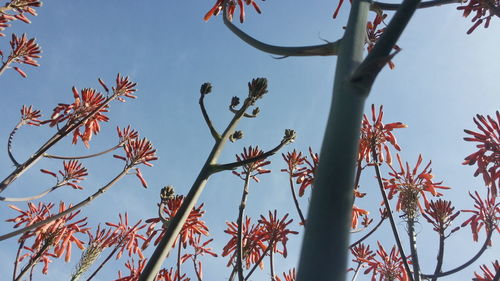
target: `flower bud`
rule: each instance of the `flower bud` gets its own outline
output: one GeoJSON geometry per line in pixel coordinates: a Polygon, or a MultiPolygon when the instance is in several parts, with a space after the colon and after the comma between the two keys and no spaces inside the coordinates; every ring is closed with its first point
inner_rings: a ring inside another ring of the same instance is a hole
{"type": "Polygon", "coordinates": [[[173,198],[173,197],[175,193],[174,189],[172,185],[169,185],[162,188],[160,194],[161,201],[165,201],[169,199],[173,198]]]}
{"type": "Polygon", "coordinates": [[[233,98],[232,96],[230,107],[234,108],[235,107],[239,105],[240,101],[240,99],[238,97],[234,96],[233,98]]]}
{"type": "Polygon", "coordinates": [[[286,129],[285,132],[284,139],[283,137],[283,142],[289,143],[294,142],[294,141],[296,137],[296,132],[294,130],[290,129],[286,129]]]}
{"type": "Polygon", "coordinates": [[[229,139],[231,142],[235,142],[235,141],[243,138],[243,132],[241,131],[236,131],[231,135],[230,134],[229,139]]]}
{"type": "Polygon", "coordinates": [[[248,83],[249,91],[249,97],[254,101],[258,100],[258,99],[262,98],[263,95],[268,92],[267,89],[267,79],[265,78],[257,78],[252,80],[252,81],[248,83]]]}
{"type": "Polygon", "coordinates": [[[212,90],[212,85],[208,82],[202,84],[200,89],[200,93],[203,95],[209,94],[212,90]]]}
{"type": "Polygon", "coordinates": [[[260,110],[260,109],[261,108],[257,107],[253,109],[252,114],[253,116],[257,116],[259,114],[260,110]]]}

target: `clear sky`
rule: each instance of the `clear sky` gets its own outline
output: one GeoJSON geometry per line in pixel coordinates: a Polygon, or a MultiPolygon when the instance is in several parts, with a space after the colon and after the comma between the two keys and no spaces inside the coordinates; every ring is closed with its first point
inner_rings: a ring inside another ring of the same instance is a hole
{"type": "MultiPolygon", "coordinates": [[[[0,40],[0,48],[6,53],[11,32],[36,37],[43,51],[39,68],[22,66],[29,78],[25,79],[12,70],[0,76],[2,121],[0,127],[4,148],[11,129],[18,122],[20,109],[23,104],[36,106],[48,118],[56,104],[72,102],[71,86],[100,88],[96,78],[101,78],[110,85],[119,71],[138,84],[138,99],[110,105],[110,122],[102,125],[102,132],[92,140],[90,150],[81,145],[71,146],[71,139],[64,140],[52,150],[54,154],[72,155],[100,151],[116,144],[115,127],[130,125],[154,143],[160,157],[153,168],[142,168],[150,187],[144,190],[135,176],[128,176],[82,211],[91,226],[108,221],[117,222],[119,213],[128,212],[132,222],[156,216],[159,191],[165,185],[173,185],[181,195],[187,192],[214,144],[198,107],[199,87],[204,82],[212,82],[214,89],[205,102],[216,127],[221,131],[233,115],[226,109],[232,96],[246,97],[247,82],[256,77],[268,77],[270,92],[258,103],[261,110],[259,118],[243,120],[240,127],[244,132],[244,139],[228,145],[220,161],[229,163],[244,146],[257,145],[266,150],[278,144],[287,128],[297,130],[297,141],[282,152],[298,149],[306,152],[309,146],[319,152],[330,101],[335,62],[335,57],[290,58],[278,60],[243,43],[223,26],[221,16],[204,23],[203,16],[213,5],[212,1],[81,1],[47,0],[29,25],[17,21],[0,40]]],[[[396,69],[382,71],[366,104],[384,105],[386,122],[402,121],[410,127],[396,131],[403,158],[414,164],[420,152],[426,161],[432,158],[435,177],[451,188],[445,195],[460,209],[473,208],[466,192],[476,190],[486,194],[481,179],[472,177],[475,168],[461,165],[464,157],[475,151],[474,144],[463,142],[464,128],[475,129],[472,119],[475,114],[493,114],[500,106],[498,75],[500,68],[499,38],[500,20],[494,17],[488,30],[480,27],[470,35],[465,35],[472,23],[451,5],[417,12],[398,44],[403,49],[395,58],[396,69]]],[[[249,6],[246,22],[240,27],[260,40],[271,44],[291,46],[320,44],[322,38],[333,42],[341,36],[350,4],[345,4],[336,20],[331,19],[337,1],[295,1],[270,0],[259,3],[264,14],[258,15],[249,6]]],[[[223,233],[226,221],[236,219],[243,182],[229,172],[212,176],[201,198],[207,212],[204,218],[214,239],[213,246],[219,255],[229,236],[223,233]]],[[[287,212],[295,219],[290,228],[300,230],[284,173],[278,171],[286,166],[280,155],[271,158],[273,173],[261,176],[261,183],[250,186],[248,213],[255,218],[269,210],[278,209],[280,214],[287,212]]],[[[78,191],[65,187],[45,197],[44,201],[76,203],[94,192],[122,170],[122,162],[108,155],[83,162],[91,174],[82,184],[86,189],[78,191]]],[[[51,186],[53,180],[38,169],[59,170],[62,164],[53,160],[43,160],[10,187],[2,196],[28,196],[51,186]]],[[[463,263],[480,247],[481,243],[473,243],[470,231],[465,229],[449,239],[444,268],[449,269],[463,263]]],[[[17,159],[25,159],[53,133],[56,129],[23,127],[16,136],[13,146],[17,159]]],[[[418,241],[424,273],[433,271],[438,238],[421,218],[418,241]]],[[[50,265],[49,275],[41,277],[39,266],[33,280],[68,280],[81,252],[75,249],[70,265],[58,260],[50,265]]],[[[15,238],[0,243],[0,280],[9,280],[16,248],[15,238]]],[[[370,209],[374,215],[381,199],[372,180],[374,174],[370,171],[363,175],[362,188],[370,197],[359,201],[359,207],[370,209]]],[[[206,257],[204,265],[206,280],[225,279],[231,272],[225,265],[227,259],[206,257]]],[[[290,254],[287,260],[277,260],[277,272],[287,271],[297,263],[301,237],[292,237],[289,243],[290,254]]],[[[499,258],[498,246],[487,251],[483,258],[461,274],[444,280],[469,280],[480,265],[499,258]]],[[[95,280],[111,280],[117,277],[117,269],[125,271],[123,258],[96,276],[95,280]]],[[[0,177],[6,177],[13,167],[6,153],[0,159],[0,177]]],[[[391,247],[389,226],[386,222],[378,235],[387,249],[391,247]]],[[[0,215],[2,221],[17,214],[2,203],[0,215]]],[[[1,234],[11,231],[12,224],[3,222],[0,226],[1,234]]],[[[270,277],[267,269],[253,280],[265,280],[270,277]]],[[[456,220],[460,223],[469,217],[464,213],[456,220]]],[[[174,260],[168,259],[165,267],[173,266],[174,260]]],[[[301,202],[304,206],[308,203],[307,193],[301,202]]],[[[500,244],[496,233],[494,244],[500,244]]],[[[357,280],[370,280],[367,275],[357,280]]],[[[401,222],[399,231],[405,233],[401,222]]],[[[372,239],[371,249],[377,245],[372,239]]]]}

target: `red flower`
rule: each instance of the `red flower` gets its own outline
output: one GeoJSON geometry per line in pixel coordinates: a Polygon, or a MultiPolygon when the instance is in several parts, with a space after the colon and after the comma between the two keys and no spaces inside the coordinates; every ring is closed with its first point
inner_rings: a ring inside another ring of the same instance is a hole
{"type": "Polygon", "coordinates": [[[482,175],[486,185],[492,188],[491,189],[493,198],[497,196],[497,186],[500,186],[500,112],[496,111],[496,120],[492,117],[488,115],[485,117],[481,115],[477,115],[473,120],[476,125],[481,132],[476,132],[468,130],[463,131],[473,137],[464,137],[464,141],[479,142],[476,146],[479,150],[471,154],[465,158],[464,165],[473,165],[477,163],[477,169],[474,174],[474,176],[482,175]]]}
{"type": "Polygon", "coordinates": [[[396,210],[402,210],[406,216],[415,216],[417,211],[417,206],[422,211],[423,209],[419,201],[420,196],[423,197],[426,208],[430,207],[427,199],[426,192],[428,192],[434,196],[441,196],[442,194],[435,189],[449,189],[449,187],[441,186],[441,182],[433,182],[432,168],[430,170],[431,160],[421,172],[417,174],[418,169],[423,159],[420,154],[418,160],[412,171],[407,161],[404,167],[398,153],[397,158],[400,168],[400,172],[396,171],[390,164],[389,167],[393,170],[388,174],[393,178],[387,179],[383,179],[385,189],[389,189],[388,198],[391,199],[394,195],[399,194],[397,203],[396,210]]]}
{"type": "MultiPolygon", "coordinates": [[[[13,62],[35,66],[40,66],[35,59],[41,58],[40,54],[41,50],[39,46],[35,41],[35,38],[28,39],[25,33],[20,38],[13,34],[10,42],[11,48],[11,53],[7,59],[6,64],[13,62]]],[[[17,67],[13,67],[21,76],[26,77],[26,74],[22,70],[17,67]]]]}
{"type": "Polygon", "coordinates": [[[122,145],[132,140],[134,140],[138,139],[139,135],[137,131],[132,129],[130,125],[126,126],[128,127],[123,128],[123,130],[122,130],[118,127],[117,126],[117,131],[119,139],[119,145],[122,145]]]}
{"type": "MultiPolygon", "coordinates": [[[[487,233],[493,232],[496,229],[500,234],[499,220],[500,222],[500,202],[496,204],[496,197],[493,197],[489,190],[486,200],[482,199],[476,190],[475,195],[469,194],[473,199],[475,203],[474,206],[477,210],[463,210],[463,212],[467,212],[472,213],[472,216],[464,222],[461,226],[463,227],[470,224],[471,230],[473,234],[473,240],[478,242],[478,234],[480,230],[484,227],[487,233]]],[[[488,243],[491,244],[491,239],[488,243]]]]}
{"type": "MultiPolygon", "coordinates": [[[[122,77],[119,72],[117,75],[116,82],[116,87],[112,87],[113,92],[116,96],[117,94],[117,99],[125,103],[125,99],[122,97],[126,97],[134,99],[138,98],[132,94],[137,91],[134,87],[138,84],[136,83],[130,82],[128,77],[122,77]]],[[[101,81],[103,86],[105,86],[101,79],[100,83],[101,81]]],[[[107,88],[106,86],[105,89],[107,88]]]]}
{"type": "MultiPolygon", "coordinates": [[[[266,159],[261,159],[244,165],[242,166],[243,170],[242,172],[238,172],[234,171],[232,173],[236,175],[245,181],[245,175],[250,175],[250,178],[254,179],[256,182],[260,182],[256,175],[270,173],[271,171],[263,168],[264,166],[269,165],[272,161],[263,161],[266,159]]],[[[237,161],[241,161],[257,157],[265,153],[257,146],[253,149],[251,145],[248,149],[244,147],[244,152],[236,156],[237,161]]]]}
{"type": "MultiPolygon", "coordinates": [[[[440,200],[430,202],[428,208],[421,214],[428,222],[434,226],[433,230],[439,233],[443,234],[446,229],[450,226],[453,221],[460,213],[460,211],[454,212],[454,206],[453,208],[450,201],[438,199],[440,200]]],[[[456,232],[459,228],[454,228],[451,232],[456,232]]]]}
{"type": "Polygon", "coordinates": [[[500,264],[498,260],[494,260],[496,261],[492,263],[494,268],[492,272],[486,265],[481,265],[480,268],[483,272],[482,276],[475,272],[474,274],[475,276],[476,277],[471,280],[476,281],[493,281],[496,274],[498,274],[499,271],[500,273],[500,264]]]}
{"type": "Polygon", "coordinates": [[[471,13],[475,12],[474,16],[471,21],[474,22],[473,26],[467,31],[467,35],[471,33],[480,25],[484,22],[484,27],[488,29],[490,22],[491,18],[494,16],[500,17],[500,0],[469,0],[466,6],[457,7],[457,10],[463,10],[463,16],[468,17],[471,13]],[[486,17],[487,11],[488,15],[486,17]]]}
{"type": "MultiPolygon", "coordinates": [[[[285,272],[283,272],[284,281],[295,281],[296,279],[296,271],[294,267],[293,269],[289,270],[288,274],[285,272]]],[[[277,281],[281,281],[281,279],[277,276],[276,275],[274,279],[277,281]]]]}
{"type": "MultiPolygon", "coordinates": [[[[242,258],[245,263],[247,270],[253,264],[257,263],[267,248],[262,239],[262,226],[258,225],[251,225],[251,220],[247,216],[242,226],[242,245],[243,253],[242,258]]],[[[228,228],[224,232],[232,236],[231,237],[227,244],[224,246],[222,255],[223,257],[231,255],[227,265],[228,266],[232,265],[237,257],[236,249],[237,251],[238,231],[238,226],[236,222],[226,222],[228,228]]],[[[263,263],[261,262],[259,267],[263,268],[263,263]]]]}
{"type": "MultiPolygon", "coordinates": [[[[46,264],[42,272],[46,274],[48,269],[49,257],[61,257],[64,253],[66,262],[70,261],[73,243],[82,250],[85,248],[82,241],[74,236],[75,234],[88,232],[89,228],[85,228],[86,224],[86,218],[71,222],[80,212],[80,210],[62,217],[54,221],[39,227],[34,230],[24,233],[19,240],[25,242],[30,238],[34,238],[33,244],[29,247],[24,248],[31,252],[23,255],[21,260],[28,256],[32,259],[40,253],[44,257],[43,262],[46,264]],[[53,250],[52,254],[49,250],[53,250]]],[[[16,222],[15,229],[23,224],[26,226],[42,221],[51,216],[51,210],[54,204],[50,203],[46,205],[40,202],[37,206],[28,202],[28,210],[24,211],[14,206],[8,206],[22,214],[17,217],[6,221],[16,222]]],[[[61,202],[59,208],[59,212],[63,212],[66,208],[65,204],[61,202]]]]}
{"type": "MultiPolygon", "coordinates": [[[[68,185],[76,189],[83,189],[83,187],[77,184],[81,181],[85,179],[84,177],[88,175],[87,170],[78,160],[70,160],[69,162],[63,161],[64,171],[59,170],[59,174],[62,176],[62,180],[58,180],[57,185],[60,186],[68,185]]],[[[40,171],[51,175],[57,178],[57,174],[47,170],[41,169],[40,171]]]]}
{"type": "MultiPolygon", "coordinates": [[[[176,214],[183,202],[184,196],[178,195],[166,200],[165,206],[160,210],[162,218],[152,218],[145,221],[150,224],[146,233],[148,237],[142,247],[144,249],[148,246],[151,240],[155,237],[158,232],[160,232],[159,236],[155,239],[154,245],[157,245],[163,237],[169,224],[162,225],[161,229],[155,229],[156,225],[163,219],[167,221],[171,220],[176,214]]],[[[193,246],[197,238],[196,235],[202,235],[209,236],[208,228],[205,223],[201,218],[204,214],[206,212],[202,210],[204,204],[202,204],[196,208],[194,207],[191,211],[179,234],[181,242],[185,247],[188,243],[193,246]]]]}
{"type": "Polygon", "coordinates": [[[396,150],[400,151],[401,149],[395,137],[392,133],[393,129],[406,128],[408,126],[400,122],[391,123],[384,125],[382,121],[383,117],[383,106],[380,106],[378,117],[373,103],[371,107],[372,117],[372,124],[365,114],[362,121],[359,149],[358,160],[365,159],[367,163],[371,163],[371,155],[373,145],[377,150],[378,159],[374,160],[381,162],[385,161],[391,165],[392,159],[387,142],[389,142],[396,150]],[[385,149],[385,159],[381,151],[385,149]]]}
{"type": "Polygon", "coordinates": [[[120,249],[116,257],[118,259],[120,258],[125,250],[127,250],[129,258],[133,254],[137,254],[141,260],[145,258],[139,245],[139,240],[146,241],[146,237],[138,232],[147,226],[145,224],[141,225],[142,220],[139,220],[134,226],[129,226],[128,219],[128,215],[126,212],[123,217],[120,213],[119,216],[120,222],[117,224],[106,222],[106,225],[110,226],[115,228],[115,240],[112,242],[120,249]]]}
{"type": "Polygon", "coordinates": [[[148,162],[159,159],[156,155],[156,149],[154,149],[152,143],[148,139],[145,138],[141,139],[132,139],[125,144],[124,149],[127,157],[120,156],[118,155],[114,155],[115,158],[121,159],[125,161],[127,166],[132,167],[141,164],[143,164],[150,167],[154,165],[148,162]]]}
{"type": "Polygon", "coordinates": [[[52,127],[62,122],[67,120],[66,126],[70,126],[78,123],[81,119],[86,117],[91,114],[96,110],[100,108],[94,115],[85,121],[78,127],[74,130],[72,143],[76,144],[79,137],[87,148],[88,146],[93,134],[99,133],[100,129],[99,121],[107,122],[110,119],[102,113],[108,112],[107,105],[103,106],[106,100],[101,94],[96,92],[94,89],[86,88],[81,91],[81,97],[75,86],[72,89],[75,101],[71,104],[60,104],[54,109],[51,117],[50,126],[52,127]],[[80,131],[80,127],[84,127],[83,135],[80,131]]]}
{"type": "MultiPolygon", "coordinates": [[[[373,22],[369,21],[368,20],[366,29],[368,41],[366,42],[367,46],[367,51],[370,52],[374,47],[379,39],[385,31],[385,28],[379,28],[379,25],[386,19],[387,15],[382,13],[377,13],[373,22]]],[[[392,61],[388,62],[390,69],[394,69],[395,65],[392,61]]],[[[402,49],[398,46],[394,44],[393,48],[395,51],[399,51],[402,49]]]]}
{"type": "Polygon", "coordinates": [[[309,161],[305,156],[303,160],[307,165],[306,167],[300,168],[297,171],[297,172],[293,175],[297,177],[296,183],[301,184],[299,188],[299,195],[301,198],[304,194],[306,188],[310,186],[314,183],[314,179],[317,167],[319,163],[319,157],[317,153],[313,153],[312,149],[309,146],[309,153],[312,161],[309,161]]]}
{"type": "Polygon", "coordinates": [[[204,20],[207,21],[213,16],[217,15],[222,11],[224,3],[227,1],[227,15],[229,20],[232,21],[232,20],[237,4],[240,10],[240,15],[239,19],[242,24],[244,21],[245,15],[244,4],[248,5],[252,5],[259,15],[261,12],[260,8],[254,0],[217,0],[215,4],[204,16],[204,20]]]}
{"type": "Polygon", "coordinates": [[[137,267],[136,269],[134,259],[133,259],[126,261],[125,267],[130,270],[129,271],[129,275],[122,277],[120,270],[118,273],[119,277],[114,281],[135,281],[139,280],[139,278],[147,262],[147,259],[143,259],[139,260],[137,267]]]}
{"type": "Polygon", "coordinates": [[[375,280],[376,276],[379,275],[379,280],[390,281],[396,280],[403,281],[408,281],[409,279],[401,257],[399,256],[399,252],[396,248],[396,245],[392,247],[390,254],[387,254],[385,250],[381,244],[377,241],[379,249],[377,250],[378,260],[374,257],[369,260],[367,260],[368,264],[368,269],[365,270],[364,274],[372,273],[372,280],[375,280]]]}
{"type": "Polygon", "coordinates": [[[367,263],[371,261],[373,261],[372,260],[376,254],[371,251],[369,246],[365,246],[365,244],[361,243],[358,244],[349,250],[351,251],[351,252],[354,257],[353,262],[360,263],[367,263]]]}
{"type": "MultiPolygon", "coordinates": [[[[352,220],[351,225],[352,229],[355,229],[357,227],[359,219],[359,216],[364,215],[366,219],[367,217],[365,216],[369,214],[369,212],[368,211],[357,207],[354,205],[353,204],[352,211],[352,220]]],[[[368,224],[370,223],[365,223],[368,224]]]]}
{"type": "Polygon", "coordinates": [[[179,275],[176,269],[174,272],[173,268],[168,269],[170,270],[162,269],[160,270],[156,278],[156,281],[188,281],[191,279],[186,277],[186,273],[185,273],[180,276],[179,275]]]}
{"type": "Polygon", "coordinates": [[[286,244],[288,240],[288,234],[298,234],[298,232],[290,230],[286,227],[294,220],[292,219],[286,221],[288,217],[288,213],[282,218],[278,220],[277,213],[276,209],[273,213],[269,210],[269,219],[261,215],[260,217],[259,224],[262,225],[262,234],[261,241],[268,241],[270,246],[272,247],[272,251],[282,254],[286,259],[287,255],[287,251],[286,244]],[[281,250],[278,249],[278,243],[281,242],[282,246],[281,250]]]}
{"type": "Polygon", "coordinates": [[[24,104],[21,109],[21,125],[27,124],[28,125],[40,126],[40,124],[41,120],[37,119],[41,117],[40,110],[36,110],[31,107],[33,106],[26,107],[24,104]]]}

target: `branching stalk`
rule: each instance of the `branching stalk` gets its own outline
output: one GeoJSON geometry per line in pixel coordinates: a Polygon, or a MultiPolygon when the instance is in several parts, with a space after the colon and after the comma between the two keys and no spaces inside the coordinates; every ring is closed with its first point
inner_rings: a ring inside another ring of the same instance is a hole
{"type": "Polygon", "coordinates": [[[87,205],[105,192],[112,186],[117,182],[124,176],[125,176],[132,167],[126,167],[113,179],[107,184],[101,188],[96,192],[74,206],[69,208],[64,211],[50,217],[44,220],[6,234],[0,236],[0,242],[7,239],[37,228],[53,221],[68,214],[77,210],[87,205]]]}

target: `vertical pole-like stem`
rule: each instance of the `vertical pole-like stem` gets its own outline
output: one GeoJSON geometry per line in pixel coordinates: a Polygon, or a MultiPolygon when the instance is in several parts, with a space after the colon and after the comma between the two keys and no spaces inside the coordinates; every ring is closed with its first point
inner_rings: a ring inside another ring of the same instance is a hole
{"type": "Polygon", "coordinates": [[[361,121],[366,97],[369,92],[369,88],[350,79],[353,72],[362,60],[366,33],[366,25],[370,2],[365,0],[353,0],[348,22],[341,45],[336,68],[332,101],[320,155],[320,161],[314,184],[299,264],[297,280],[302,281],[307,281],[311,280],[320,281],[332,280],[339,281],[345,280],[346,274],[349,234],[349,227],[351,223],[351,210],[353,202],[353,188],[361,121]]]}
{"type": "Polygon", "coordinates": [[[409,217],[407,222],[409,239],[410,249],[412,258],[413,274],[413,280],[416,281],[421,281],[420,267],[419,262],[416,244],[415,222],[415,220],[413,217],[409,217]]]}
{"type": "Polygon", "coordinates": [[[437,262],[436,267],[434,273],[434,277],[430,280],[432,281],[436,281],[438,280],[438,276],[437,275],[442,272],[442,267],[444,259],[444,243],[445,239],[444,230],[440,230],[439,235],[439,246],[437,258],[437,262]]]}
{"type": "Polygon", "coordinates": [[[237,237],[237,260],[236,269],[237,267],[239,281],[244,281],[243,268],[243,239],[242,235],[243,225],[243,220],[244,212],[246,205],[246,201],[249,190],[250,172],[249,170],[245,177],[244,187],[243,190],[241,202],[239,208],[239,213],[237,221],[238,228],[237,237]]]}
{"type": "Polygon", "coordinates": [[[274,266],[274,262],[273,258],[274,260],[273,250],[271,249],[269,257],[270,259],[270,269],[271,281],[275,281],[275,275],[274,266]]]}

